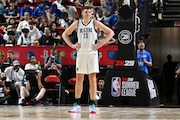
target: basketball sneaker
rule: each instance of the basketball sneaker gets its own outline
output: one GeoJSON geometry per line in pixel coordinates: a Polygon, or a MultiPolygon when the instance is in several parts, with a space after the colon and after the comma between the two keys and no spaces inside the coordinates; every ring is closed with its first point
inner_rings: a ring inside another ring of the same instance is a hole
{"type": "Polygon", "coordinates": [[[69,113],[80,113],[81,111],[81,106],[76,103],[75,102],[69,111],[69,113]]]}
{"type": "Polygon", "coordinates": [[[89,113],[96,113],[95,104],[91,104],[93,105],[89,105],[89,113]]]}

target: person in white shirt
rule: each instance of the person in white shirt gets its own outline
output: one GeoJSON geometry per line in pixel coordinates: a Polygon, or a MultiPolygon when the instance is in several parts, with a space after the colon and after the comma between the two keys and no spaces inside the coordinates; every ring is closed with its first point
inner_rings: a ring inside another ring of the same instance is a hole
{"type": "Polygon", "coordinates": [[[18,30],[16,31],[21,33],[23,28],[29,28],[29,24],[30,16],[29,12],[25,12],[24,15],[24,20],[19,22],[17,29],[18,30]]]}
{"type": "Polygon", "coordinates": [[[22,28],[22,32],[21,35],[18,40],[17,43],[18,47],[19,45],[24,46],[33,46],[34,45],[34,41],[30,35],[29,34],[29,29],[28,28],[24,28],[23,30],[22,28]]]}
{"type": "Polygon", "coordinates": [[[30,62],[26,64],[24,70],[37,70],[38,69],[38,65],[37,62],[36,64],[37,60],[35,55],[31,55],[30,58],[29,62],[30,60],[30,62]]]}
{"type": "Polygon", "coordinates": [[[75,21],[78,17],[78,13],[76,7],[68,4],[68,3],[63,6],[66,8],[66,12],[68,13],[68,17],[71,21],[75,21]]]}
{"type": "Polygon", "coordinates": [[[62,11],[60,12],[66,12],[66,8],[61,4],[62,2],[62,0],[57,0],[53,2],[52,5],[55,4],[56,4],[58,9],[62,11]]]}
{"type": "Polygon", "coordinates": [[[39,30],[36,26],[34,22],[34,21],[31,20],[29,23],[29,34],[27,35],[31,36],[31,37],[34,41],[35,45],[38,45],[39,44],[39,40],[40,40],[42,35],[41,34],[39,30]]]}
{"type": "Polygon", "coordinates": [[[22,86],[25,72],[24,71],[20,66],[20,64],[18,60],[14,60],[13,62],[13,66],[7,67],[4,72],[7,78],[6,77],[6,81],[11,82],[15,83],[14,84],[13,86],[15,87],[18,97],[20,98],[20,87],[22,86]]]}

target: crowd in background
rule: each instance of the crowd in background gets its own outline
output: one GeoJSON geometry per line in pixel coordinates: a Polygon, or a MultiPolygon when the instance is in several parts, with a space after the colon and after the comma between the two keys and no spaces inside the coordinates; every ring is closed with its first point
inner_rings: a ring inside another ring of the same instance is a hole
{"type": "MultiPolygon", "coordinates": [[[[1,32],[0,39],[0,46],[31,46],[48,45],[53,46],[62,45],[66,45],[59,32],[58,33],[58,29],[64,28],[65,29],[73,22],[81,17],[81,12],[82,6],[87,5],[92,6],[93,10],[92,18],[96,19],[109,27],[115,31],[117,25],[119,21],[119,10],[122,5],[129,5],[131,1],[127,0],[99,0],[97,3],[96,0],[88,0],[84,3],[80,0],[41,0],[37,1],[25,0],[24,1],[18,0],[0,0],[0,34],[1,32]]],[[[143,13],[144,9],[146,9],[146,4],[156,6],[159,2],[156,0],[143,1],[143,0],[138,1],[134,0],[135,7],[141,9],[141,19],[145,18],[145,17],[150,15],[151,9],[147,10],[147,13],[143,13]]],[[[142,36],[148,39],[149,33],[149,26],[148,26],[150,19],[146,19],[142,25],[143,30],[141,30],[141,34],[139,39],[143,39],[142,36]]],[[[17,94],[17,100],[23,96],[21,100],[28,96],[25,88],[21,86],[18,86],[17,94]],[[21,88],[24,92],[20,92],[21,88]]],[[[73,43],[77,42],[77,36],[75,30],[69,37],[73,43]]],[[[100,30],[98,30],[98,35],[100,42],[106,35],[100,30]]],[[[58,69],[62,69],[62,64],[60,60],[52,62],[57,64],[58,69]]],[[[45,90],[43,89],[43,95],[39,95],[42,97],[32,98],[34,103],[43,97],[45,90]]],[[[109,44],[117,44],[116,37],[114,37],[110,40],[109,44]]],[[[52,60],[45,60],[46,62],[44,67],[51,66],[52,60]]],[[[11,60],[11,67],[13,68],[21,64],[15,65],[11,60]]],[[[40,89],[45,88],[42,84],[40,89]]],[[[21,101],[23,105],[25,104],[25,101],[21,101]]],[[[31,56],[32,60],[36,56],[31,56]]],[[[38,65],[32,61],[32,63],[38,65]]],[[[4,86],[4,83],[1,84],[4,86]]]]}
{"type": "MultiPolygon", "coordinates": [[[[61,33],[58,32],[58,28],[61,27],[67,28],[71,23],[81,17],[81,10],[83,5],[89,5],[93,7],[93,12],[92,17],[100,21],[104,24],[115,30],[116,27],[119,21],[119,8],[123,5],[129,5],[131,1],[127,0],[88,0],[84,3],[82,3],[82,0],[33,0],[35,1],[29,0],[17,0],[19,1],[11,0],[0,0],[0,33],[1,34],[0,39],[0,46],[26,46],[49,45],[65,45],[65,43],[61,37],[61,33]]],[[[141,29],[142,33],[140,33],[148,39],[149,33],[150,15],[152,6],[158,6],[159,1],[155,0],[150,0],[146,1],[140,0],[141,1],[134,0],[135,7],[139,8],[139,15],[142,21],[141,29]]],[[[77,39],[75,32],[70,36],[72,41],[76,42],[76,37],[77,39]]],[[[105,35],[100,29],[98,32],[99,38],[103,38],[105,35]]]]}

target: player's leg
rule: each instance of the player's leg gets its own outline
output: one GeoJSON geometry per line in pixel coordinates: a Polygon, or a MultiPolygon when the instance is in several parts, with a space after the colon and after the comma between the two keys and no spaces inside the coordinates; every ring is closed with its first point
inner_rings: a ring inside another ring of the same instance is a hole
{"type": "Polygon", "coordinates": [[[90,86],[89,89],[90,97],[89,108],[89,112],[92,113],[96,113],[95,106],[95,101],[97,90],[96,74],[97,73],[92,73],[90,74],[89,75],[89,82],[90,86]]]}
{"type": "Polygon", "coordinates": [[[69,111],[70,113],[74,113],[81,112],[80,101],[81,95],[83,90],[83,86],[84,74],[76,73],[76,77],[75,92],[75,102],[74,102],[72,107],[69,111]]]}

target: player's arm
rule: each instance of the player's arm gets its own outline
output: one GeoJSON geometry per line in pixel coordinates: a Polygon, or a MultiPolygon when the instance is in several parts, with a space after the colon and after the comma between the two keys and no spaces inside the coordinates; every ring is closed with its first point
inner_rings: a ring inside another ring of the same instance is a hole
{"type": "Polygon", "coordinates": [[[102,23],[96,20],[94,21],[95,23],[95,27],[101,29],[104,33],[108,34],[107,35],[101,43],[101,46],[97,47],[99,48],[103,46],[104,45],[109,42],[109,41],[114,35],[114,31],[108,27],[106,26],[102,23]]]}
{"type": "Polygon", "coordinates": [[[78,21],[73,22],[68,28],[65,28],[67,29],[63,32],[62,37],[67,44],[72,48],[74,48],[73,45],[73,44],[70,40],[68,36],[75,30],[76,30],[78,23],[78,21]]]}

